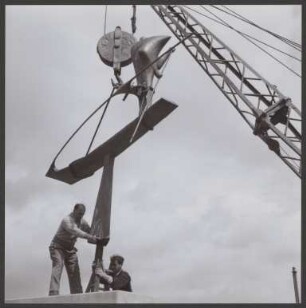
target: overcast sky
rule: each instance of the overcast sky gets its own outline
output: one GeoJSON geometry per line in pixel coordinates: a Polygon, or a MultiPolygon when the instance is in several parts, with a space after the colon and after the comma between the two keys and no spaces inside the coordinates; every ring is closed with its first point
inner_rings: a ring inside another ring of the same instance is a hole
{"type": "MultiPolygon", "coordinates": [[[[300,180],[249,128],[237,112],[181,45],[172,56],[157,90],[154,101],[162,97],[174,102],[179,106],[172,114],[115,160],[111,225],[111,239],[105,250],[104,263],[108,265],[109,256],[115,253],[122,254],[126,259],[124,267],[132,275],[132,285],[135,293],[154,297],[163,302],[196,302],[207,303],[254,302],[295,302],[291,271],[294,265],[300,275],[300,180]]],[[[96,45],[104,31],[104,6],[6,6],[6,142],[5,299],[47,296],[51,269],[48,246],[62,218],[70,212],[76,202],[84,202],[88,208],[84,218],[91,222],[101,175],[101,169],[95,175],[71,186],[44,176],[54,156],[71,134],[96,107],[107,98],[111,90],[112,69],[101,62],[96,51],[96,45]]],[[[237,34],[203,17],[197,17],[269,81],[274,84],[300,108],[301,96],[300,79],[278,64],[237,34]]],[[[301,27],[301,6],[229,6],[234,10],[262,26],[300,43],[301,27]]],[[[138,106],[136,98],[129,96],[125,103],[120,96],[112,101],[94,146],[98,146],[137,116],[138,106]]],[[[167,47],[176,44],[176,39],[150,7],[138,5],[136,38],[159,35],[172,35],[167,47]]],[[[60,169],[85,154],[98,119],[99,113],[65,151],[56,163],[60,169]]],[[[131,32],[132,6],[108,6],[106,33],[113,31],[118,24],[124,31],[131,32]]],[[[79,238],[77,243],[83,288],[87,286],[96,247],[79,238]]],[[[236,27],[291,53],[291,49],[259,31],[224,15],[219,15],[236,27]]],[[[62,278],[61,295],[70,293],[65,271],[62,278]]],[[[300,63],[281,57],[286,64],[300,72],[300,63]]],[[[122,78],[126,80],[133,76],[132,66],[123,69],[122,78]]]]}

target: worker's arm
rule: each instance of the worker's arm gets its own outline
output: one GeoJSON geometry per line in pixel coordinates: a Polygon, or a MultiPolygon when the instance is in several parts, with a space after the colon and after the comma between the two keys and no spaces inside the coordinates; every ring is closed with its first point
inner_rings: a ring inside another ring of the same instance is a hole
{"type": "Polygon", "coordinates": [[[101,267],[96,267],[95,272],[96,275],[100,277],[101,281],[103,284],[106,283],[110,285],[113,281],[113,277],[109,275],[106,274],[101,267]]]}
{"type": "Polygon", "coordinates": [[[95,237],[88,233],[83,231],[79,228],[78,227],[75,222],[74,222],[70,219],[67,217],[68,218],[64,218],[62,222],[62,226],[65,230],[71,234],[76,236],[82,238],[93,240],[95,237]]]}
{"type": "Polygon", "coordinates": [[[91,228],[90,227],[86,220],[82,219],[80,227],[81,230],[87,233],[90,233],[91,228]]]}

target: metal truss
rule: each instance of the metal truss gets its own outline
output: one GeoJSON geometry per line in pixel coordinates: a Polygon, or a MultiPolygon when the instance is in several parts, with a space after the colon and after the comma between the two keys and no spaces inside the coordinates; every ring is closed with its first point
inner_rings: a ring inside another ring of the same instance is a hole
{"type": "Polygon", "coordinates": [[[286,165],[290,167],[295,174],[301,177],[301,111],[292,103],[291,99],[285,96],[278,90],[276,86],[271,84],[262,77],[251,67],[183,8],[175,5],[152,5],[153,9],[172,32],[179,40],[185,39],[183,44],[187,50],[232,104],[252,130],[254,134],[261,138],[268,146],[270,150],[276,153],[286,165]]]}

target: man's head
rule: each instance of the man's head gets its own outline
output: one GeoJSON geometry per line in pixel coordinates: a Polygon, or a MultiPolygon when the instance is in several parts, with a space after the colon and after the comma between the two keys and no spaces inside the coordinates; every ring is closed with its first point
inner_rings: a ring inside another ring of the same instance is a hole
{"type": "Polygon", "coordinates": [[[117,274],[121,270],[124,260],[124,258],[122,256],[118,255],[114,255],[110,257],[110,262],[109,269],[115,274],[117,274]]]}
{"type": "Polygon", "coordinates": [[[86,209],[85,205],[81,203],[76,203],[74,207],[73,212],[74,217],[78,220],[81,220],[85,213],[86,209]]]}

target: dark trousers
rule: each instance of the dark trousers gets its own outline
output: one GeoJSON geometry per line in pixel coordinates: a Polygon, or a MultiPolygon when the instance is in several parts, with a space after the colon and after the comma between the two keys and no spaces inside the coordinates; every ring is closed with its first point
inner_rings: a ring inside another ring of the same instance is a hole
{"type": "Polygon", "coordinates": [[[51,278],[50,282],[49,295],[58,295],[60,287],[60,281],[62,273],[63,267],[65,265],[69,281],[70,291],[71,294],[79,293],[83,293],[81,282],[80,273],[77,254],[75,248],[71,250],[66,250],[50,246],[49,249],[50,253],[50,257],[52,261],[52,269],[51,278]]]}

